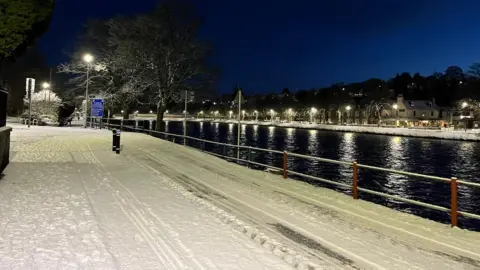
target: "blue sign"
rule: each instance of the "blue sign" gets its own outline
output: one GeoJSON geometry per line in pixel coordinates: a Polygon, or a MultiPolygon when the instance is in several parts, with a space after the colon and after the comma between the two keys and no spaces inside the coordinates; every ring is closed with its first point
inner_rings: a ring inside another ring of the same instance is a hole
{"type": "Polygon", "coordinates": [[[93,117],[97,117],[102,118],[104,115],[104,104],[103,99],[94,99],[92,100],[91,109],[91,116],[93,117]]]}

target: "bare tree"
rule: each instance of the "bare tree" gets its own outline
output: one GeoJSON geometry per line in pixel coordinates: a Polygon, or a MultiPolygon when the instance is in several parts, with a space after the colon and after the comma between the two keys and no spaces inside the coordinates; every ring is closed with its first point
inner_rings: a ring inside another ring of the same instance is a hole
{"type": "Polygon", "coordinates": [[[69,93],[76,97],[80,96],[84,98],[84,93],[87,82],[87,68],[88,70],[88,80],[90,93],[103,98],[107,109],[112,110],[119,105],[124,111],[124,118],[128,118],[129,111],[133,104],[139,101],[142,92],[137,86],[132,76],[127,76],[128,72],[120,69],[118,64],[117,47],[109,41],[112,37],[111,32],[111,25],[118,24],[132,19],[118,18],[107,21],[92,21],[87,25],[85,33],[80,40],[80,45],[69,63],[61,64],[58,68],[58,72],[72,75],[68,82],[72,87],[69,93]],[[82,58],[85,52],[91,53],[94,57],[94,62],[89,64],[85,63],[82,58]]]}
{"type": "Polygon", "coordinates": [[[110,45],[116,47],[116,52],[113,58],[118,67],[123,73],[123,78],[130,78],[131,84],[142,91],[144,99],[157,106],[157,120],[156,129],[158,130],[168,103],[179,101],[181,91],[198,91],[206,88],[211,81],[211,74],[206,67],[206,61],[209,53],[208,47],[196,40],[199,22],[190,9],[179,5],[165,4],[160,6],[152,13],[138,17],[129,21],[110,21],[109,25],[111,30],[110,45]]]}
{"type": "Polygon", "coordinates": [[[382,124],[382,114],[386,114],[388,115],[390,113],[391,105],[390,103],[386,102],[386,100],[382,99],[378,101],[372,100],[369,105],[368,104],[366,108],[367,118],[373,117],[376,120],[378,124],[382,124]]]}

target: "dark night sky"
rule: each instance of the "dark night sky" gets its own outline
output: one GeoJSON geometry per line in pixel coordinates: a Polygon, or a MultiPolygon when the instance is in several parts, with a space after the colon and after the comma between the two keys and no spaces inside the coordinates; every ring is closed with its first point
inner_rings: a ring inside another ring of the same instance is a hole
{"type": "MultiPolygon", "coordinates": [[[[387,79],[399,72],[405,71],[426,74],[442,70],[453,64],[466,69],[470,63],[480,61],[480,0],[332,0],[328,1],[316,0],[277,1],[263,0],[198,0],[199,10],[206,20],[202,33],[203,37],[213,42],[216,50],[214,62],[223,70],[219,86],[219,92],[231,92],[234,85],[239,84],[248,92],[260,92],[279,91],[283,88],[298,89],[327,86],[333,83],[361,81],[373,77],[387,79]]],[[[69,59],[63,52],[72,50],[76,37],[87,18],[107,18],[119,14],[129,14],[147,11],[156,5],[156,0],[121,1],[117,0],[58,0],[50,30],[41,38],[40,45],[52,66],[69,59]]]]}

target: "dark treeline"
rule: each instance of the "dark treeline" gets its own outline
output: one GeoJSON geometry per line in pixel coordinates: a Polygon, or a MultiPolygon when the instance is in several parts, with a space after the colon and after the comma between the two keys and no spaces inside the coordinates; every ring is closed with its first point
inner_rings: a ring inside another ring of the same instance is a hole
{"type": "MultiPolygon", "coordinates": [[[[346,84],[338,83],[326,88],[314,88],[306,90],[292,91],[286,88],[275,93],[265,94],[251,94],[246,96],[246,102],[243,106],[249,115],[256,109],[260,115],[267,116],[272,109],[282,114],[290,108],[299,114],[307,114],[311,107],[326,110],[341,110],[349,106],[353,108],[366,109],[370,107],[381,107],[381,110],[386,110],[395,102],[397,95],[402,94],[406,100],[431,100],[441,107],[458,108],[464,101],[468,101],[469,109],[477,111],[480,98],[480,63],[473,63],[465,73],[459,66],[450,66],[442,73],[434,73],[428,76],[423,76],[417,73],[413,74],[406,72],[399,74],[387,81],[377,78],[373,78],[362,82],[346,84]]],[[[235,93],[226,94],[215,100],[207,102],[197,101],[191,108],[192,112],[204,111],[208,114],[212,111],[218,111],[220,115],[224,115],[234,108],[231,103],[234,99],[235,93]]]]}

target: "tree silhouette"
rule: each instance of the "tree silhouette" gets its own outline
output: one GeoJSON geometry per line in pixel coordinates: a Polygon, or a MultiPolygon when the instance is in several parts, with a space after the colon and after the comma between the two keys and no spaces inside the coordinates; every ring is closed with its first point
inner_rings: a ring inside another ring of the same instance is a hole
{"type": "Polygon", "coordinates": [[[55,0],[9,0],[0,2],[0,38],[3,42],[0,42],[0,62],[9,57],[15,57],[21,55],[25,50],[28,45],[32,44],[34,40],[45,32],[48,28],[50,22],[55,0]]]}

